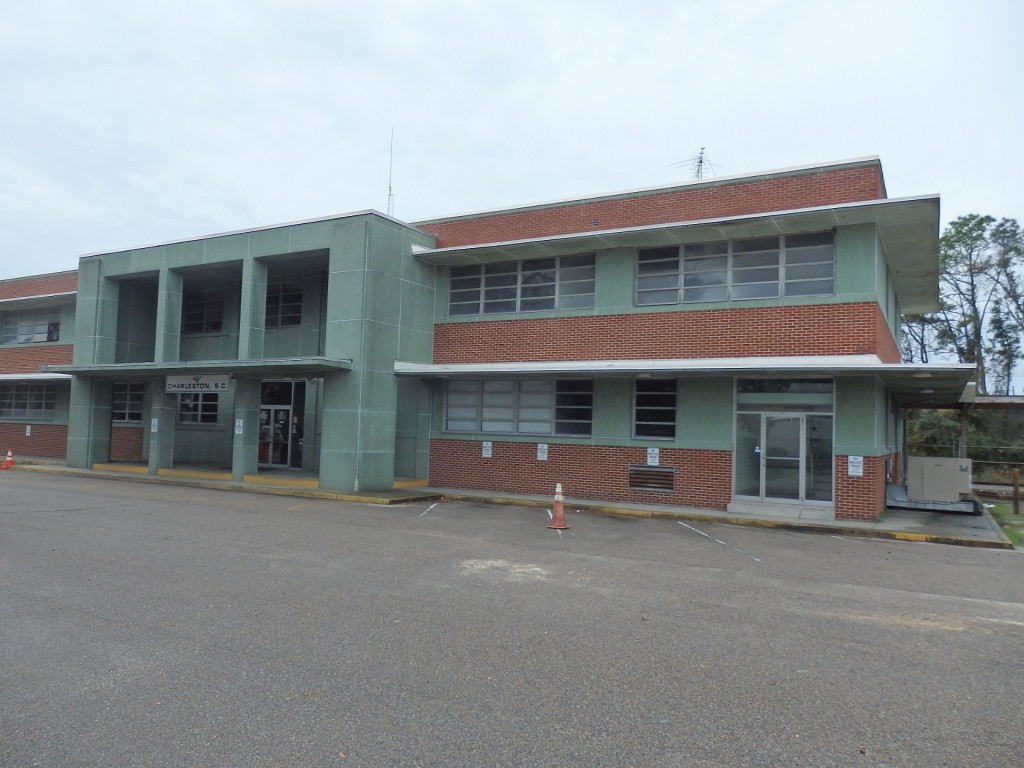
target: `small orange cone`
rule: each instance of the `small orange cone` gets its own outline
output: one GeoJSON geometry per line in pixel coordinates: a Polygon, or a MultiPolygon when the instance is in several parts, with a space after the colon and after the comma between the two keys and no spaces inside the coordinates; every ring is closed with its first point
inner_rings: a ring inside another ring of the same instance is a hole
{"type": "Polygon", "coordinates": [[[13,466],[14,462],[13,456],[12,449],[9,449],[7,453],[6,459],[4,465],[4,469],[9,469],[13,466]]]}
{"type": "Polygon", "coordinates": [[[564,507],[561,483],[557,483],[555,493],[551,524],[547,527],[551,529],[556,529],[560,530],[567,529],[571,526],[566,524],[564,516],[564,507]]]}

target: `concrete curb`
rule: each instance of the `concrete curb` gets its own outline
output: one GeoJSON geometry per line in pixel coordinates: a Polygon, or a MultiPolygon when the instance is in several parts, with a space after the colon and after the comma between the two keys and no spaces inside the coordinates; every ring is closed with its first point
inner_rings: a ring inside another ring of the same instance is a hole
{"type": "MultiPolygon", "coordinates": [[[[546,508],[551,506],[552,501],[425,488],[420,492],[402,489],[364,494],[326,491],[283,486],[216,480],[206,480],[183,473],[175,476],[72,468],[55,464],[23,462],[10,468],[24,471],[154,484],[163,484],[206,489],[382,505],[425,502],[442,499],[500,505],[546,508]]],[[[992,525],[1002,540],[997,540],[834,525],[826,523],[747,518],[705,514],[693,511],[639,509],[567,499],[566,505],[588,514],[629,518],[674,520],[753,527],[807,533],[996,549],[1013,550],[1013,545],[996,524],[992,525]]]]}

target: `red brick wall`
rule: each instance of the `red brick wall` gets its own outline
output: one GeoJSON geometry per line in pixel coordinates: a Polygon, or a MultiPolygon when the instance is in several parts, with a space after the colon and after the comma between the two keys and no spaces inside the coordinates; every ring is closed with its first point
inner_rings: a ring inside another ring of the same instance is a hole
{"type": "Polygon", "coordinates": [[[0,347],[0,373],[39,373],[42,364],[65,365],[70,365],[72,361],[73,344],[50,344],[44,345],[26,344],[22,345],[0,347]]]}
{"type": "Polygon", "coordinates": [[[110,461],[141,461],[143,457],[143,444],[145,432],[141,426],[129,426],[113,425],[111,430],[110,461]]]}
{"type": "Polygon", "coordinates": [[[481,457],[481,440],[433,439],[430,448],[430,482],[432,486],[554,496],[555,484],[561,482],[566,497],[644,504],[656,504],[724,510],[731,499],[732,453],[723,451],[661,448],[661,465],[676,467],[675,492],[632,491],[628,487],[628,465],[646,463],[646,448],[549,444],[548,461],[536,460],[536,444],[493,441],[493,458],[487,459],[481,457]]]}
{"type": "Polygon", "coordinates": [[[518,210],[423,222],[416,226],[438,237],[438,247],[444,247],[542,237],[570,233],[696,220],[829,205],[886,198],[879,164],[871,161],[868,165],[836,167],[781,176],[706,183],[617,197],[612,196],[518,210]]]}
{"type": "Polygon", "coordinates": [[[886,473],[887,457],[864,457],[864,475],[860,477],[848,477],[847,456],[837,455],[835,459],[835,507],[837,519],[874,521],[884,512],[886,493],[886,473]]]}
{"type": "Polygon", "coordinates": [[[882,310],[875,303],[858,303],[714,310],[696,310],[587,317],[545,318],[436,324],[434,334],[434,362],[440,364],[573,360],[631,359],[675,359],[759,356],[878,354],[884,361],[896,349],[889,336],[891,349],[880,343],[878,325],[882,310]]]}
{"type": "Polygon", "coordinates": [[[15,462],[20,456],[39,457],[64,458],[66,454],[68,431],[67,425],[49,424],[31,424],[32,432],[31,436],[25,436],[26,424],[0,423],[0,453],[4,458],[9,448],[14,451],[15,462]]]}
{"type": "Polygon", "coordinates": [[[876,317],[877,329],[877,338],[876,347],[879,358],[885,363],[897,363],[901,362],[901,356],[884,314],[880,310],[876,317]]]}
{"type": "MultiPolygon", "coordinates": [[[[0,281],[0,300],[20,298],[69,292],[77,290],[77,271],[69,271],[0,281]]],[[[33,265],[25,264],[26,270],[30,270],[33,265]]]]}

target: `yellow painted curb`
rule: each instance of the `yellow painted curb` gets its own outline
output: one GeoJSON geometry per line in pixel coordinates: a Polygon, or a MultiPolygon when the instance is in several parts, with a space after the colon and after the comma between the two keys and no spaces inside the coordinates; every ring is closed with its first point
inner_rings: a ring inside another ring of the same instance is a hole
{"type": "Polygon", "coordinates": [[[148,469],[147,465],[129,464],[106,463],[102,464],[93,464],[91,468],[97,471],[122,472],[140,474],[148,474],[148,469]]]}
{"type": "Polygon", "coordinates": [[[399,478],[394,481],[393,488],[398,489],[418,488],[425,487],[429,484],[426,478],[421,479],[405,478],[399,478]]]}
{"type": "Polygon", "coordinates": [[[292,478],[270,475],[243,475],[243,482],[252,483],[300,488],[310,488],[315,489],[319,487],[319,483],[317,479],[303,478],[292,478]]]}

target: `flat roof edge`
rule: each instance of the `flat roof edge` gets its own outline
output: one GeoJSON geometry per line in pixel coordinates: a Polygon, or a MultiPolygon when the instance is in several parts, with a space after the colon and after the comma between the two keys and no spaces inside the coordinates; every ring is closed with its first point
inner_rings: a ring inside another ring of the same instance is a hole
{"type": "MultiPolygon", "coordinates": [[[[416,227],[432,224],[553,207],[594,202],[624,197],[664,192],[694,187],[734,183],[740,181],[800,174],[835,168],[871,165],[877,165],[882,176],[880,156],[873,155],[832,162],[808,164],[756,172],[678,182],[668,184],[615,191],[596,195],[558,199],[528,203],[493,209],[480,210],[416,220],[410,223],[416,227]]],[[[885,191],[884,175],[882,181],[883,192],[885,191]]]]}

